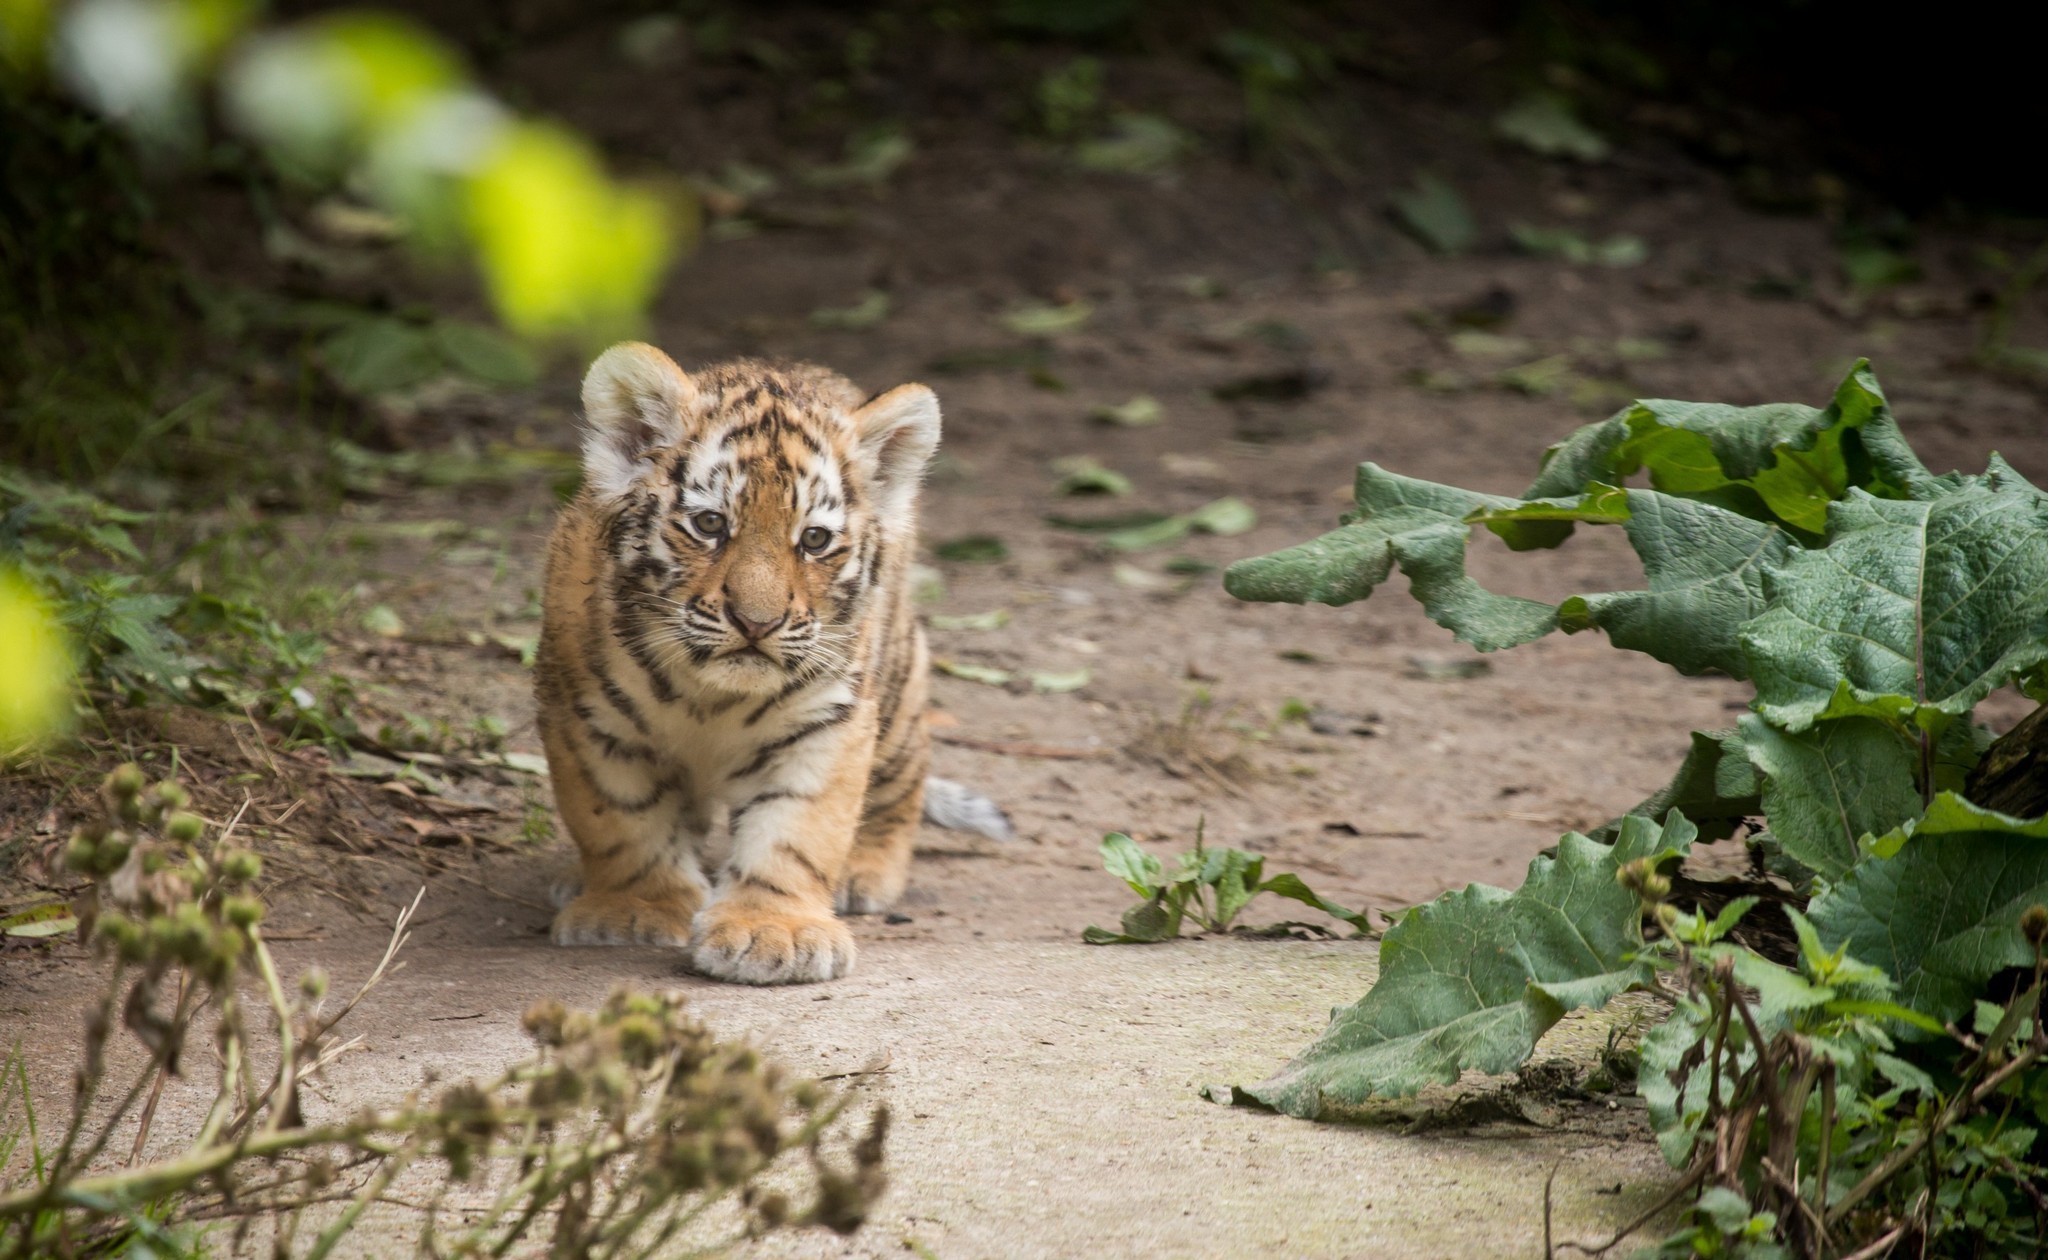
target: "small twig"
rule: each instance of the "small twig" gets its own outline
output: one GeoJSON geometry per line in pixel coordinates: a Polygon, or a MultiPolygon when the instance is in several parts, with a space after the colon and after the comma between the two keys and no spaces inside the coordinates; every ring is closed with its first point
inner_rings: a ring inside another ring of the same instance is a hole
{"type": "Polygon", "coordinates": [[[1710,1164],[1705,1158],[1697,1158],[1686,1174],[1652,1205],[1616,1232],[1607,1242],[1592,1247],[1568,1240],[1556,1245],[1560,1248],[1569,1248],[1584,1255],[1597,1256],[1607,1252],[1668,1209],[1686,1194],[1697,1188],[1706,1177],[1710,1164]]]}
{"type": "Polygon", "coordinates": [[[1545,1260],[1554,1260],[1555,1253],[1553,1242],[1552,1219],[1552,1195],[1555,1176],[1562,1162],[1560,1159],[1555,1161],[1546,1176],[1543,1195],[1543,1220],[1544,1254],[1545,1260]]]}

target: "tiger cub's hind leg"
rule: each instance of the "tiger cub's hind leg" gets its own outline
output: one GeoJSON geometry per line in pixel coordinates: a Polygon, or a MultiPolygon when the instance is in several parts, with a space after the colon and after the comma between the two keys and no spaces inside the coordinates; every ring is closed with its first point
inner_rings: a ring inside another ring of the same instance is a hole
{"type": "Polygon", "coordinates": [[[554,733],[543,730],[560,812],[579,852],[580,877],[554,919],[551,935],[557,945],[653,944],[683,947],[691,938],[693,920],[706,895],[692,846],[683,837],[686,786],[652,773],[625,773],[611,766],[602,783],[594,782],[584,763],[554,733]]]}
{"type": "Polygon", "coordinates": [[[843,913],[868,914],[886,911],[899,900],[905,888],[923,808],[930,757],[930,734],[924,715],[924,691],[921,669],[917,681],[882,738],[868,787],[861,823],[837,895],[837,907],[843,913]]]}

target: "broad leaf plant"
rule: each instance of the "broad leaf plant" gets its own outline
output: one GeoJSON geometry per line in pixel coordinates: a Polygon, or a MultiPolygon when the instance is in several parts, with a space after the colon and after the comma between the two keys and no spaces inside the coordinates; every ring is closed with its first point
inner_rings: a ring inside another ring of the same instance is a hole
{"type": "Polygon", "coordinates": [[[1687,675],[1718,674],[1753,683],[1755,699],[1732,729],[1699,732],[1669,785],[1593,835],[1567,834],[1513,892],[1474,884],[1406,912],[1385,935],[1378,982],[1270,1080],[1217,1092],[1228,1100],[1323,1119],[1478,1071],[1512,1071],[1563,1015],[1637,989],[1682,994],[1672,1014],[1642,1041],[1640,1086],[1683,1189],[1705,1192],[1670,1254],[1847,1255],[1874,1243],[1999,1254],[2041,1246],[2048,1207],[2036,1166],[2048,1162],[2048,1075],[2030,1070],[2048,1043],[2035,1023],[2048,904],[2048,820],[2013,817],[1966,798],[1971,771],[1993,740],[1972,710],[2001,686],[2048,699],[2048,497],[1994,453],[1982,474],[1933,473],[1915,456],[1866,362],[1855,365],[1826,407],[1642,401],[1553,445],[1524,496],[1489,495],[1359,466],[1353,511],[1323,537],[1231,566],[1224,583],[1241,600],[1342,605],[1368,597],[1398,569],[1431,619],[1482,652],[1594,629],[1687,675]],[[1581,526],[1619,527],[1642,562],[1647,589],[1578,594],[1554,604],[1487,591],[1464,566],[1473,529],[1489,529],[1516,552],[1557,547],[1581,526]],[[1671,895],[1672,877],[1692,846],[1740,834],[1755,853],[1769,907],[1746,895],[1706,908],[1671,895]],[[1799,942],[1778,961],[1728,938],[1740,920],[1775,916],[1778,937],[1799,942]]]}

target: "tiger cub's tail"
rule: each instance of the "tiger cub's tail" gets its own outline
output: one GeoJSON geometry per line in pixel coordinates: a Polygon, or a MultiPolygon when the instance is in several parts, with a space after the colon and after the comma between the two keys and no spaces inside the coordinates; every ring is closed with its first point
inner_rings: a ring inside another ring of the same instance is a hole
{"type": "Polygon", "coordinates": [[[974,833],[999,841],[1013,840],[1016,834],[1008,817],[992,799],[958,782],[938,777],[929,777],[926,781],[923,811],[925,821],[947,828],[974,833]]]}

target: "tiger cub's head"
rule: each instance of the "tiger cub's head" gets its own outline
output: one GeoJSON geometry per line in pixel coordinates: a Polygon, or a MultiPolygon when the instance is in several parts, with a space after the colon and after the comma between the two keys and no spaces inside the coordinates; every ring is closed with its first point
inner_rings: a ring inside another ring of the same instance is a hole
{"type": "Polygon", "coordinates": [[[645,344],[624,343],[599,356],[583,381],[585,494],[602,521],[613,631],[644,667],[730,692],[765,694],[799,677],[845,669],[877,583],[914,543],[916,490],[941,432],[937,399],[922,384],[903,385],[864,403],[850,381],[818,368],[741,360],[687,375],[667,355],[645,344]]]}

